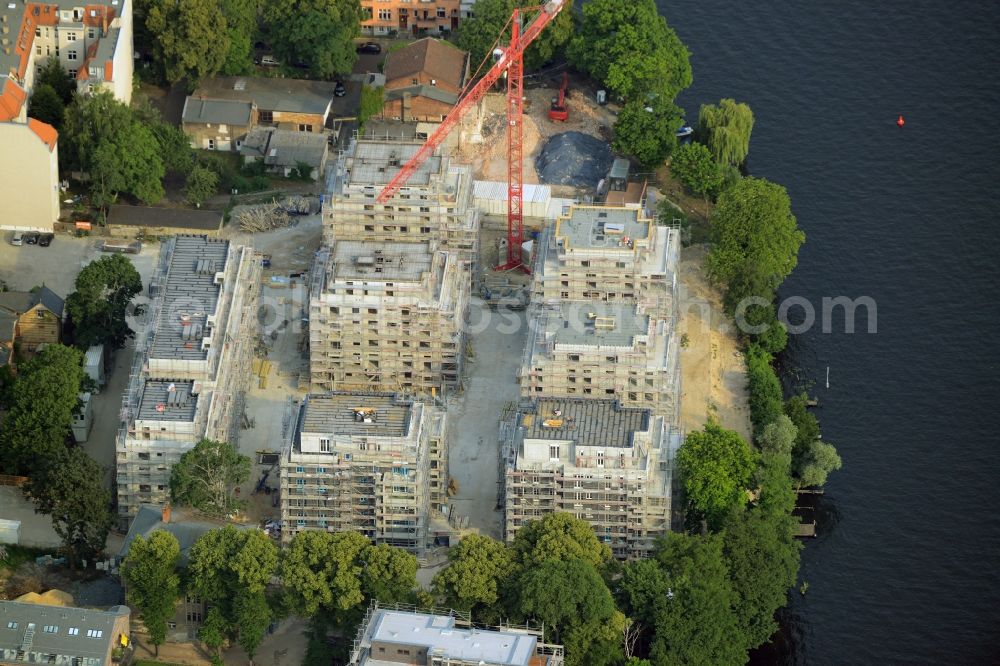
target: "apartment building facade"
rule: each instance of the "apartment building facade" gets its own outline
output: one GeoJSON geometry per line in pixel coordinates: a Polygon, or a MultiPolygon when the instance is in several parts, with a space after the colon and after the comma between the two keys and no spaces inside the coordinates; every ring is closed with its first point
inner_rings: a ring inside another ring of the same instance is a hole
{"type": "Polygon", "coordinates": [[[447,34],[457,29],[461,16],[462,0],[361,0],[362,19],[361,28],[363,34],[377,36],[396,34],[404,35],[409,33],[415,36],[423,34],[447,34]]]}
{"type": "Polygon", "coordinates": [[[473,187],[472,171],[469,166],[455,164],[441,151],[429,157],[390,200],[383,204],[376,201],[377,196],[422,145],[421,141],[358,139],[339,157],[335,169],[329,169],[328,195],[323,206],[324,244],[329,245],[338,240],[432,242],[439,248],[456,254],[463,263],[471,265],[477,260],[480,217],[472,199],[473,187]]]}
{"type": "Polygon", "coordinates": [[[671,529],[674,459],[682,437],[670,429],[664,417],[655,415],[651,410],[624,407],[615,400],[587,399],[539,399],[524,401],[501,422],[503,474],[504,539],[510,542],[523,525],[555,511],[567,512],[591,524],[598,539],[609,546],[617,559],[628,560],[651,556],[656,539],[671,529]]]}
{"type": "Polygon", "coordinates": [[[0,122],[0,145],[3,149],[0,159],[0,198],[3,202],[4,213],[0,218],[0,228],[15,230],[51,232],[60,214],[60,198],[58,164],[58,133],[52,126],[30,117],[25,123],[15,122],[0,122]]]}
{"type": "Polygon", "coordinates": [[[250,377],[257,326],[256,320],[262,261],[252,248],[204,236],[181,235],[164,242],[157,271],[149,285],[150,303],[144,325],[137,330],[135,360],[122,407],[116,449],[119,515],[124,528],[143,504],[163,504],[169,497],[169,478],[172,465],[203,438],[236,443],[250,377]]]}
{"type": "Polygon", "coordinates": [[[310,289],[309,335],[312,390],[375,390],[427,396],[442,395],[458,386],[461,378],[465,337],[463,323],[468,309],[469,291],[467,276],[454,253],[433,249],[431,243],[341,241],[319,254],[310,289]]]}
{"type": "Polygon", "coordinates": [[[428,547],[430,518],[446,497],[447,475],[446,414],[433,406],[390,393],[336,392],[310,395],[301,403],[280,460],[280,483],[282,538],[286,543],[302,530],[356,531],[378,543],[384,543],[419,553],[428,547]]]}

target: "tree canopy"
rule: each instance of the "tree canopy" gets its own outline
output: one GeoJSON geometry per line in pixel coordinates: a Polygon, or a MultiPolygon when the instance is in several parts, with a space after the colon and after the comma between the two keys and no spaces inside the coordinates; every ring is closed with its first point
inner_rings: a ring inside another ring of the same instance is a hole
{"type": "Polygon", "coordinates": [[[50,515],[53,529],[61,539],[69,562],[75,567],[81,558],[92,560],[103,551],[107,535],[113,523],[111,508],[111,494],[104,481],[104,470],[80,448],[73,447],[62,451],[57,458],[48,461],[32,475],[24,493],[35,503],[36,512],[50,515]]]}
{"type": "Polygon", "coordinates": [[[709,276],[726,288],[726,305],[733,311],[742,299],[758,295],[768,301],[772,300],[776,289],[796,266],[798,249],[805,239],[804,233],[798,229],[787,192],[783,187],[755,177],[749,177],[741,180],[721,194],[711,217],[712,246],[706,264],[709,276]]]}
{"type": "Polygon", "coordinates": [[[754,467],[753,455],[748,445],[736,432],[724,429],[716,423],[708,422],[703,430],[689,433],[677,456],[680,473],[687,498],[695,510],[706,518],[710,526],[719,526],[731,509],[746,504],[746,493],[754,467]]]}
{"type": "Polygon", "coordinates": [[[647,95],[658,96],[672,102],[676,95],[691,84],[692,76],[688,50],[659,13],[653,0],[590,0],[582,8],[583,23],[570,40],[567,52],[569,61],[576,67],[604,84],[614,93],[629,100],[646,100],[647,95]]]}
{"type": "Polygon", "coordinates": [[[219,606],[223,616],[231,626],[235,623],[233,601],[239,592],[263,593],[276,568],[278,560],[277,547],[263,531],[255,529],[239,530],[231,525],[220,529],[210,531],[201,536],[190,549],[188,568],[188,588],[208,602],[219,606]]]}
{"type": "Polygon", "coordinates": [[[74,340],[77,346],[84,349],[96,344],[104,344],[111,348],[121,348],[133,333],[126,320],[128,309],[134,297],[142,291],[141,277],[131,261],[125,255],[112,254],[93,261],[81,270],[76,279],[74,292],[67,297],[65,305],[67,314],[72,323],[74,340]]]}
{"type": "Polygon", "coordinates": [[[180,561],[180,548],[177,539],[169,532],[158,530],[152,533],[148,540],[139,534],[131,543],[128,554],[122,565],[122,576],[125,583],[129,603],[137,608],[149,634],[150,642],[158,648],[166,639],[167,623],[173,616],[176,602],[180,594],[180,578],[177,572],[177,567],[180,561]]]}
{"type": "Polygon", "coordinates": [[[359,32],[361,10],[357,0],[276,0],[263,4],[263,14],[275,56],[283,63],[302,62],[308,64],[312,75],[325,78],[350,72],[358,57],[352,40],[359,32]]]}
{"type": "Polygon", "coordinates": [[[718,164],[738,167],[746,160],[754,121],[752,110],[746,103],[738,103],[732,99],[722,99],[718,105],[702,105],[699,112],[698,137],[708,146],[718,164]]]}
{"type": "Polygon", "coordinates": [[[794,471],[802,486],[821,486],[825,484],[829,473],[840,469],[842,465],[841,459],[834,446],[817,439],[809,443],[800,456],[796,459],[794,471]]]}
{"type": "Polygon", "coordinates": [[[48,57],[40,68],[35,78],[35,89],[41,86],[49,86],[56,92],[64,107],[70,104],[76,92],[76,82],[61,65],[57,57],[48,57]]]}
{"type": "Polygon", "coordinates": [[[633,156],[646,168],[655,168],[662,164],[677,146],[676,132],[682,125],[682,111],[664,96],[649,100],[637,99],[629,100],[618,115],[614,127],[613,149],[621,153],[633,156]]]}
{"type": "Polygon", "coordinates": [[[612,619],[616,610],[613,599],[605,583],[591,563],[573,557],[559,560],[552,559],[528,568],[521,574],[518,581],[519,593],[519,608],[521,612],[544,623],[547,630],[553,631],[553,638],[557,643],[568,630],[584,625],[597,626],[612,619]]]}
{"type": "Polygon", "coordinates": [[[192,86],[203,78],[216,74],[226,61],[230,46],[227,21],[217,0],[150,0],[146,12],[145,27],[152,38],[154,57],[161,67],[167,82],[172,84],[187,79],[192,86]]]}
{"type": "Polygon", "coordinates": [[[598,541],[590,525],[568,513],[556,512],[545,516],[538,520],[528,522],[519,530],[510,546],[518,563],[523,566],[533,566],[549,560],[580,559],[594,566],[596,570],[602,571],[608,567],[612,561],[612,553],[608,546],[598,541]]]}
{"type": "Polygon", "coordinates": [[[170,482],[171,498],[176,503],[191,506],[201,511],[214,515],[224,515],[243,505],[234,492],[235,487],[248,480],[251,470],[250,458],[240,454],[232,444],[206,439],[202,439],[194,448],[184,453],[171,470],[170,482]]]}
{"type": "Polygon", "coordinates": [[[188,175],[185,183],[184,190],[185,197],[188,202],[192,204],[199,205],[217,192],[219,183],[219,175],[213,170],[204,166],[199,165],[194,167],[188,175]]]}
{"type": "Polygon", "coordinates": [[[768,425],[774,422],[782,413],[782,388],[779,380],[772,366],[772,356],[756,344],[750,344],[746,351],[750,416],[755,433],[759,433],[768,425]]]}
{"type": "Polygon", "coordinates": [[[228,47],[219,73],[229,76],[253,73],[252,45],[258,30],[259,0],[220,0],[220,9],[226,21],[226,35],[228,39],[228,47]]]}
{"type": "Polygon", "coordinates": [[[444,598],[449,606],[465,611],[471,611],[477,620],[499,620],[500,616],[496,611],[504,587],[510,584],[510,579],[515,567],[513,553],[502,543],[483,535],[473,534],[463,538],[448,554],[449,564],[434,577],[434,590],[444,598]]]}
{"type": "Polygon", "coordinates": [[[79,403],[78,395],[84,375],[81,351],[57,344],[48,346],[21,365],[13,386],[10,409],[0,430],[0,469],[9,474],[33,475],[62,460],[70,434],[73,414],[79,403]]]}
{"type": "MultiPolygon", "coordinates": [[[[515,7],[533,7],[542,4],[534,0],[477,0],[472,8],[473,16],[462,20],[456,34],[456,43],[458,47],[470,53],[471,68],[474,72],[491,53],[494,45],[503,32],[501,43],[509,43],[509,30],[505,30],[515,7]]],[[[525,68],[529,70],[536,69],[553,58],[565,45],[572,35],[574,25],[572,8],[566,7],[533,42],[524,55],[525,68]]],[[[487,63],[481,73],[491,64],[487,63]]]]}
{"type": "Polygon", "coordinates": [[[52,126],[58,131],[62,125],[65,106],[59,95],[53,87],[47,84],[35,85],[31,95],[28,112],[29,116],[52,126]]]}
{"type": "Polygon", "coordinates": [[[675,150],[672,155],[670,165],[671,174],[677,178],[689,191],[706,199],[714,197],[722,187],[723,179],[722,171],[714,160],[710,151],[702,144],[695,142],[689,142],[675,150]]]}

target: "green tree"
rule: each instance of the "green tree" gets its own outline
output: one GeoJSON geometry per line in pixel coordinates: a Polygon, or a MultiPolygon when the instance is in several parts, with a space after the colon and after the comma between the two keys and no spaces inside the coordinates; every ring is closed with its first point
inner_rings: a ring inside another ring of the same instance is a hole
{"type": "Polygon", "coordinates": [[[570,41],[566,52],[570,63],[604,84],[614,93],[627,99],[644,99],[646,95],[660,96],[669,101],[693,82],[688,50],[659,13],[653,0],[592,0],[583,5],[583,22],[570,41]]]}
{"type": "Polygon", "coordinates": [[[198,206],[217,192],[219,183],[219,177],[217,173],[211,169],[200,165],[194,167],[188,175],[185,183],[184,190],[185,197],[187,202],[198,206]]]}
{"type": "Polygon", "coordinates": [[[57,459],[47,461],[43,467],[32,475],[24,493],[35,503],[36,512],[50,515],[53,529],[60,538],[70,566],[75,568],[80,559],[93,560],[103,551],[107,535],[113,522],[111,510],[111,495],[104,483],[104,470],[80,448],[70,448],[63,451],[57,459]]]}
{"type": "Polygon", "coordinates": [[[746,492],[754,467],[753,455],[748,445],[736,432],[724,429],[715,422],[708,422],[703,430],[689,433],[677,456],[680,473],[688,500],[698,514],[703,515],[713,529],[719,527],[729,510],[746,504],[746,492]]]}
{"type": "Polygon", "coordinates": [[[77,89],[75,81],[61,65],[57,57],[49,57],[38,71],[35,80],[35,87],[36,91],[40,86],[49,86],[56,92],[64,107],[70,104],[77,89]]]}
{"type": "Polygon", "coordinates": [[[78,396],[83,378],[82,353],[75,349],[58,344],[47,346],[28,361],[21,365],[13,387],[10,409],[0,430],[0,467],[6,474],[33,475],[62,460],[71,430],[73,414],[79,403],[78,396]]]}
{"type": "Polygon", "coordinates": [[[616,610],[610,591],[593,565],[576,557],[561,560],[550,559],[529,567],[522,572],[518,581],[519,595],[519,610],[526,616],[543,622],[547,630],[553,631],[552,638],[557,643],[567,630],[584,625],[594,626],[611,620],[616,610]]]}
{"type": "Polygon", "coordinates": [[[566,666],[610,666],[620,664],[623,657],[623,634],[628,621],[624,614],[616,609],[610,618],[592,621],[569,627],[564,633],[563,641],[566,652],[566,666]]]}
{"type": "Polygon", "coordinates": [[[117,202],[119,194],[123,192],[131,193],[143,203],[150,204],[160,201],[165,194],[162,184],[165,171],[160,153],[160,146],[152,132],[148,128],[133,122],[121,130],[114,142],[106,142],[96,147],[88,169],[91,180],[91,194],[94,204],[104,209],[117,202]]]}
{"type": "Polygon", "coordinates": [[[129,603],[137,608],[149,635],[149,641],[155,646],[158,656],[158,648],[166,639],[167,623],[173,615],[180,590],[180,578],[177,572],[177,567],[180,561],[180,548],[177,539],[169,532],[157,530],[150,535],[148,540],[141,535],[137,536],[130,546],[128,555],[122,565],[121,573],[125,584],[129,603]]]}
{"type": "Polygon", "coordinates": [[[612,563],[612,553],[608,546],[598,541],[589,523],[568,513],[557,512],[547,515],[539,520],[528,522],[518,531],[511,546],[516,561],[525,568],[530,568],[550,560],[580,559],[594,566],[597,571],[604,572],[612,563]]]}
{"type": "Polygon", "coordinates": [[[711,217],[712,248],[707,258],[708,276],[726,288],[726,303],[731,313],[744,298],[755,296],[771,301],[777,288],[795,267],[799,248],[806,236],[798,229],[786,189],[762,179],[749,176],[721,194],[711,217]]]}
{"type": "Polygon", "coordinates": [[[803,452],[795,461],[795,474],[801,486],[814,487],[823,486],[830,472],[838,470],[842,467],[842,461],[834,446],[817,439],[809,443],[803,452]]]}
{"type": "Polygon", "coordinates": [[[750,417],[754,427],[754,431],[758,433],[769,424],[775,421],[782,413],[782,388],[779,380],[772,366],[772,357],[757,344],[750,344],[746,352],[746,359],[748,375],[748,386],[750,417]]]}
{"type": "Polygon", "coordinates": [[[752,110],[746,103],[738,103],[731,99],[722,99],[718,105],[702,105],[699,113],[698,136],[708,147],[719,164],[739,167],[745,160],[749,150],[749,143],[754,121],[752,110]]]}
{"type": "Polygon", "coordinates": [[[677,145],[676,133],[682,123],[682,111],[665,97],[657,97],[651,100],[634,99],[627,102],[619,113],[614,126],[614,137],[611,148],[621,153],[633,156],[647,168],[656,168],[664,162],[677,145]]]}
{"type": "Polygon", "coordinates": [[[335,533],[304,531],[296,534],[284,553],[281,565],[281,575],[284,585],[286,604],[297,614],[304,617],[311,617],[321,610],[337,613],[342,613],[356,609],[364,602],[364,594],[362,586],[363,554],[372,546],[366,537],[355,532],[341,532],[335,533]]]}
{"type": "Polygon", "coordinates": [[[263,592],[250,592],[242,590],[236,594],[234,605],[234,615],[235,625],[238,629],[238,642],[245,651],[252,662],[254,656],[265,635],[271,619],[271,611],[263,592]]]}
{"type": "Polygon", "coordinates": [[[722,549],[723,542],[719,535],[699,536],[671,533],[661,540],[653,558],[626,565],[620,585],[624,611],[644,625],[651,646],[650,661],[655,664],[692,664],[717,665],[742,664],[746,662],[745,643],[733,609],[736,598],[729,580],[722,549]]]}
{"type": "Polygon", "coordinates": [[[364,550],[361,557],[361,564],[363,569],[362,582],[362,590],[365,598],[377,600],[380,604],[391,605],[408,601],[417,585],[416,576],[418,565],[416,557],[403,549],[384,544],[377,544],[364,550]]]}
{"type": "Polygon", "coordinates": [[[372,87],[364,84],[361,90],[361,94],[358,115],[358,123],[362,132],[368,119],[381,113],[384,102],[384,86],[372,87]]]}
{"type": "Polygon", "coordinates": [[[792,530],[793,522],[789,514],[768,514],[758,507],[732,517],[723,533],[723,550],[732,587],[735,593],[734,610],[742,635],[746,637],[745,649],[753,649],[765,643],[778,628],[773,614],[786,603],[788,589],[794,585],[799,567],[799,544],[795,541],[792,530]]]}
{"type": "Polygon", "coordinates": [[[789,516],[794,508],[796,497],[791,481],[792,450],[797,432],[795,426],[787,416],[781,414],[775,421],[765,426],[757,440],[761,450],[760,463],[757,473],[757,483],[759,490],[758,505],[767,516],[789,516]]]}
{"type": "Polygon", "coordinates": [[[215,605],[209,608],[204,621],[198,632],[198,639],[215,653],[213,661],[218,663],[222,663],[222,648],[226,642],[229,629],[229,625],[220,608],[215,605]]]}
{"type": "Polygon", "coordinates": [[[253,73],[252,46],[258,27],[259,0],[221,0],[220,4],[222,13],[226,20],[226,31],[228,39],[228,48],[220,73],[229,76],[253,73]]]}
{"type": "Polygon", "coordinates": [[[48,84],[35,85],[30,99],[28,115],[52,126],[57,130],[61,128],[65,109],[64,105],[57,92],[48,84]]]}
{"type": "Polygon", "coordinates": [[[164,166],[166,171],[181,174],[188,174],[192,169],[194,162],[194,155],[190,145],[190,140],[180,128],[158,120],[150,123],[148,127],[157,141],[164,166]]]}
{"type": "Polygon", "coordinates": [[[721,188],[723,180],[722,172],[709,151],[704,145],[696,142],[690,142],[677,149],[672,156],[670,166],[671,173],[690,191],[695,194],[703,197],[706,201],[714,196],[721,188]]]}
{"type": "Polygon", "coordinates": [[[104,143],[117,141],[121,130],[134,122],[133,114],[129,107],[119,102],[109,91],[102,91],[74,98],[72,103],[67,106],[59,146],[60,170],[89,171],[96,149],[104,143]]]}
{"type": "Polygon", "coordinates": [[[448,554],[449,564],[434,577],[433,587],[437,594],[441,595],[448,606],[472,613],[476,621],[495,622],[501,619],[499,605],[502,590],[511,584],[511,577],[515,569],[513,552],[502,543],[483,535],[472,534],[463,538],[459,544],[451,549],[448,554]]]}
{"type": "MultiPolygon", "coordinates": [[[[534,0],[477,0],[473,7],[473,17],[465,19],[460,23],[456,36],[456,44],[463,50],[469,52],[473,73],[492,52],[493,48],[503,32],[502,44],[509,43],[509,30],[505,30],[515,7],[534,7],[540,4],[534,0]]],[[[573,33],[573,11],[568,6],[557,16],[533,42],[526,52],[524,57],[526,70],[537,69],[555,57],[568,42],[573,33]]],[[[485,72],[492,63],[488,62],[480,72],[485,72]]],[[[525,17],[529,20],[534,14],[530,13],[525,17]]],[[[527,26],[527,20],[522,19],[522,24],[527,26]]]]}
{"type": "Polygon", "coordinates": [[[808,410],[808,396],[804,393],[791,396],[784,404],[784,412],[790,419],[797,429],[797,433],[792,453],[794,457],[801,457],[810,443],[820,438],[820,427],[817,418],[808,410]]]}
{"type": "Polygon", "coordinates": [[[313,76],[324,78],[349,73],[358,58],[352,40],[359,32],[361,10],[357,0],[277,0],[263,4],[263,16],[275,55],[281,62],[290,63],[298,61],[308,63],[313,76]]]}
{"type": "Polygon", "coordinates": [[[242,506],[242,502],[235,497],[234,489],[249,478],[251,470],[251,461],[249,457],[240,454],[232,444],[206,439],[202,439],[194,448],[184,453],[171,470],[170,482],[171,498],[176,503],[190,506],[211,515],[224,515],[242,506]]]}
{"type": "Polygon", "coordinates": [[[737,323],[741,329],[749,333],[751,339],[766,352],[770,354],[777,354],[784,350],[787,345],[788,339],[787,329],[784,324],[777,319],[774,304],[770,303],[765,305],[758,303],[751,303],[742,312],[738,307],[736,313],[737,323]]]}
{"type": "Polygon", "coordinates": [[[147,11],[145,26],[152,38],[154,56],[169,83],[176,83],[186,79],[192,87],[203,78],[216,74],[224,63],[229,49],[228,24],[218,2],[214,0],[151,0],[147,11]]]}
{"type": "Polygon", "coordinates": [[[228,628],[237,624],[234,601],[239,593],[254,594],[262,593],[276,570],[278,561],[278,551],[273,542],[259,529],[239,530],[230,525],[204,534],[190,548],[188,568],[188,589],[209,603],[218,606],[228,628]]]}
{"type": "Polygon", "coordinates": [[[126,315],[133,298],[142,291],[141,277],[131,261],[125,255],[113,254],[93,261],[81,270],[76,279],[74,292],[67,297],[65,310],[72,324],[74,341],[83,350],[95,344],[104,344],[112,348],[121,348],[133,332],[127,324],[126,315]]]}

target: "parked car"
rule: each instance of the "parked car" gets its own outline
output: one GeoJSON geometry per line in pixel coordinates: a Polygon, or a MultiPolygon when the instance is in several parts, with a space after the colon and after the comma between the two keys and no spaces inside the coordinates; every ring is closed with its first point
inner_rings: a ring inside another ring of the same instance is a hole
{"type": "Polygon", "coordinates": [[[55,236],[51,233],[44,233],[40,235],[38,241],[38,245],[42,247],[46,247],[50,246],[55,236]]]}
{"type": "Polygon", "coordinates": [[[260,64],[264,66],[279,66],[280,64],[271,54],[266,54],[261,56],[260,60],[260,64]]]}
{"type": "Polygon", "coordinates": [[[24,243],[28,245],[34,245],[38,243],[39,237],[39,233],[35,232],[26,232],[24,235],[24,243]]]}
{"type": "Polygon", "coordinates": [[[378,43],[372,42],[365,42],[357,46],[357,53],[362,54],[380,54],[382,49],[378,43]]]}
{"type": "Polygon", "coordinates": [[[346,89],[341,81],[336,81],[334,88],[334,93],[335,97],[342,97],[346,95],[346,89]]]}
{"type": "Polygon", "coordinates": [[[23,246],[23,232],[15,231],[12,235],[10,241],[11,245],[16,246],[23,246]]]}

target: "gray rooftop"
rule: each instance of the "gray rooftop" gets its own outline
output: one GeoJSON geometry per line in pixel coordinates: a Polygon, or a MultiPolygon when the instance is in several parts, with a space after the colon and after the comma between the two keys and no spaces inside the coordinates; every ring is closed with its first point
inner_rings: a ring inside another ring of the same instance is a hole
{"type": "MultiPolygon", "coordinates": [[[[350,175],[346,182],[352,185],[385,185],[398,173],[400,169],[420,148],[423,143],[409,143],[396,141],[362,140],[355,142],[350,165],[350,175]]],[[[430,175],[443,172],[443,161],[440,155],[435,154],[426,159],[419,169],[411,175],[407,182],[408,186],[427,186],[430,182],[430,175]]]]}
{"type": "Polygon", "coordinates": [[[413,85],[404,87],[390,89],[385,92],[385,100],[391,100],[402,99],[407,96],[414,97],[423,97],[446,104],[454,105],[458,99],[458,95],[434,86],[426,85],[413,85]]]}
{"type": "MultiPolygon", "coordinates": [[[[3,600],[0,604],[0,662],[7,663],[26,662],[30,659],[18,660],[15,656],[19,650],[25,649],[26,655],[55,655],[64,657],[94,660],[92,664],[106,665],[110,646],[117,643],[119,637],[114,634],[116,618],[130,614],[127,606],[114,606],[106,611],[73,607],[51,606],[3,600]]],[[[47,657],[31,659],[36,663],[46,663],[47,657]]]]}
{"type": "Polygon", "coordinates": [[[143,389],[137,419],[148,420],[190,422],[194,420],[197,407],[198,395],[192,395],[193,381],[146,380],[143,389]]]}
{"type": "Polygon", "coordinates": [[[301,162],[315,168],[321,167],[328,150],[326,134],[266,128],[255,128],[248,133],[240,149],[240,154],[246,157],[263,158],[265,164],[271,166],[296,167],[301,162]]]}
{"type": "Polygon", "coordinates": [[[607,446],[632,447],[634,433],[648,430],[652,411],[645,409],[621,407],[616,400],[582,399],[540,399],[521,406],[518,417],[526,439],[559,440],[571,440],[582,446],[607,446]]]}
{"type": "Polygon", "coordinates": [[[402,437],[408,433],[413,407],[412,402],[390,393],[335,393],[308,395],[303,408],[299,432],[319,434],[359,436],[402,437]],[[375,415],[359,419],[357,408],[375,409],[375,415]]]}
{"type": "Polygon", "coordinates": [[[650,222],[639,220],[639,213],[638,209],[622,208],[601,208],[573,206],[570,217],[559,219],[556,234],[557,239],[566,239],[568,247],[597,248],[606,248],[623,247],[625,238],[633,240],[647,238],[650,233],[650,222]]]}
{"type": "Polygon", "coordinates": [[[211,123],[234,125],[249,125],[252,113],[252,103],[238,100],[221,100],[192,96],[188,96],[185,101],[182,116],[182,122],[194,124],[211,123]]]}
{"type": "Polygon", "coordinates": [[[218,231],[222,226],[224,217],[223,212],[218,210],[166,208],[117,204],[111,206],[107,221],[108,225],[116,225],[152,228],[183,229],[191,232],[196,231],[218,231]]]}
{"type": "Polygon", "coordinates": [[[216,77],[202,80],[194,95],[216,99],[252,102],[262,111],[315,114],[326,115],[333,100],[334,82],[278,78],[240,76],[242,77],[216,77]]]}
{"type": "Polygon", "coordinates": [[[44,286],[30,291],[10,291],[0,292],[0,309],[15,315],[22,315],[40,303],[46,308],[61,318],[63,314],[64,301],[49,288],[44,286]]]}
{"type": "Polygon", "coordinates": [[[556,344],[625,347],[633,345],[634,337],[647,334],[650,319],[648,315],[640,314],[636,304],[587,301],[585,302],[565,302],[560,305],[560,317],[550,317],[546,324],[546,331],[553,334],[556,344]]]}
{"type": "Polygon", "coordinates": [[[431,269],[433,257],[428,243],[377,242],[348,241],[341,240],[335,243],[330,260],[330,280],[395,281],[419,281],[422,275],[431,269]]]}
{"type": "MultiPolygon", "coordinates": [[[[120,560],[126,557],[135,538],[139,536],[148,539],[153,532],[160,530],[168,532],[177,538],[180,548],[182,559],[186,561],[191,547],[206,532],[220,528],[224,524],[220,521],[213,521],[193,515],[187,516],[184,511],[176,507],[172,508],[172,515],[167,523],[162,522],[163,508],[155,505],[142,504],[133,520],[118,554],[120,560]]],[[[236,529],[253,529],[252,525],[235,524],[236,529]]]]}
{"type": "Polygon", "coordinates": [[[201,339],[207,335],[207,316],[215,312],[221,287],[215,283],[215,273],[224,271],[228,255],[229,241],[213,239],[204,236],[181,235],[176,238],[165,283],[162,287],[163,302],[150,350],[151,358],[168,358],[182,360],[206,360],[209,350],[202,350],[201,339]]]}
{"type": "Polygon", "coordinates": [[[364,643],[383,643],[427,648],[429,655],[467,663],[489,664],[493,666],[527,666],[534,655],[537,641],[536,637],[525,633],[456,628],[454,617],[383,609],[378,609],[373,614],[365,631],[364,643]]]}

